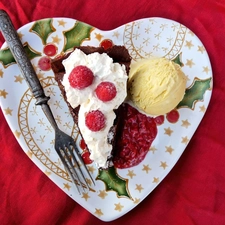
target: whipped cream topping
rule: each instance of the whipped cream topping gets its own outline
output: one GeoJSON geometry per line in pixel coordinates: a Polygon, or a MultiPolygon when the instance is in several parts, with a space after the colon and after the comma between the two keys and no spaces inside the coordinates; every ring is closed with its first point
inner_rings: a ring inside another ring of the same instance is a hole
{"type": "Polygon", "coordinates": [[[114,120],[116,116],[113,110],[118,108],[122,104],[125,99],[127,95],[127,76],[125,66],[118,63],[113,63],[113,60],[106,54],[94,53],[87,55],[77,48],[75,51],[71,53],[69,57],[63,61],[63,64],[66,72],[63,79],[62,83],[65,88],[67,100],[73,108],[75,108],[80,105],[80,108],[78,116],[78,125],[81,133],[91,153],[90,158],[96,163],[98,167],[106,167],[108,158],[111,154],[112,149],[112,145],[108,143],[108,140],[107,140],[110,128],[113,126],[114,120]],[[94,75],[94,79],[92,84],[82,90],[79,90],[71,87],[68,78],[70,74],[74,67],[79,65],[87,66],[90,70],[91,69],[94,75]],[[106,124],[104,128],[99,131],[95,132],[91,131],[85,124],[85,115],[92,110],[100,110],[104,115],[106,119],[106,124]],[[110,101],[104,102],[98,99],[95,93],[96,86],[104,81],[112,82],[116,87],[117,93],[115,97],[110,101]]]}

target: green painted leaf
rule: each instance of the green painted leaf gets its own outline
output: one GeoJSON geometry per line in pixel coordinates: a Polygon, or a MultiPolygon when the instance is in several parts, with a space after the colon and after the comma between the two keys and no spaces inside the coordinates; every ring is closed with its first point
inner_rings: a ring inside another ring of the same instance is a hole
{"type": "Polygon", "coordinates": [[[211,88],[211,78],[209,78],[205,80],[201,80],[197,78],[195,78],[193,84],[187,89],[186,89],[184,97],[182,101],[178,104],[177,108],[187,107],[191,109],[194,109],[194,106],[196,102],[201,101],[203,100],[205,92],[211,88]]]}
{"type": "Polygon", "coordinates": [[[99,173],[97,177],[97,180],[100,180],[104,182],[105,184],[107,192],[108,191],[114,191],[117,193],[117,197],[126,197],[130,199],[132,199],[129,193],[127,188],[128,180],[121,177],[117,174],[115,167],[110,167],[106,169],[99,169],[99,173]]]}
{"type": "Polygon", "coordinates": [[[65,45],[63,50],[64,52],[71,49],[76,46],[80,46],[83,41],[83,40],[88,39],[90,38],[90,34],[93,28],[93,27],[87,24],[77,21],[76,22],[72,29],[69,30],[64,32],[65,40],[65,45]]]}
{"type": "Polygon", "coordinates": [[[184,65],[181,58],[182,57],[182,53],[180,53],[173,59],[171,60],[175,63],[176,63],[182,67],[184,66],[184,65]]]}
{"type": "Polygon", "coordinates": [[[47,43],[47,39],[50,34],[56,31],[57,30],[53,27],[52,22],[54,20],[50,19],[46,19],[44,20],[36,21],[33,25],[30,30],[30,32],[32,32],[38,35],[41,39],[43,44],[45,45],[47,43]]]}
{"type": "MultiPolygon", "coordinates": [[[[16,62],[9,48],[7,46],[7,48],[0,50],[0,62],[2,63],[5,68],[16,62]]],[[[30,47],[28,43],[26,41],[24,44],[24,49],[30,60],[31,60],[36,57],[41,56],[41,53],[36,51],[30,47]]]]}

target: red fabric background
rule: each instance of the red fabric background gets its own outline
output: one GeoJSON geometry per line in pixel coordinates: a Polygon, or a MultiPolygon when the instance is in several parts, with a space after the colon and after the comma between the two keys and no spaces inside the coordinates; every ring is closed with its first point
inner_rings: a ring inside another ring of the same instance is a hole
{"type": "MultiPolygon", "coordinates": [[[[43,0],[30,1],[20,0],[1,0],[0,7],[8,12],[16,28],[34,20],[56,16],[74,18],[92,25],[104,30],[110,30],[133,20],[153,16],[169,18],[184,24],[194,32],[201,39],[207,50],[212,64],[214,79],[214,87],[211,102],[204,118],[181,158],[170,173],[162,182],[145,200],[129,213],[115,221],[107,224],[127,224],[131,225],[142,224],[167,225],[176,224],[225,224],[225,146],[224,129],[225,121],[224,117],[225,107],[224,101],[225,97],[225,75],[223,66],[225,61],[225,0],[172,0],[168,1],[162,0],[132,0],[126,1],[116,0],[112,1],[108,0],[84,0],[80,1],[62,0],[47,1],[43,0]]],[[[38,169],[23,152],[10,130],[0,109],[0,224],[48,225],[59,224],[97,225],[105,224],[81,207],[63,192],[38,169]]],[[[0,46],[4,41],[0,35],[0,46]]]]}

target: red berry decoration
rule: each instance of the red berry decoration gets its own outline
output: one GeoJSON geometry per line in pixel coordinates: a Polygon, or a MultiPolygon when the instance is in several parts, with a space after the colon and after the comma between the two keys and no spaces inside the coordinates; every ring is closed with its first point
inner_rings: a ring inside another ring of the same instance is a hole
{"type": "Polygon", "coordinates": [[[100,44],[100,46],[104,48],[106,50],[112,47],[113,45],[113,44],[112,40],[108,39],[104,39],[100,44]]]}
{"type": "Polygon", "coordinates": [[[97,96],[101,101],[105,102],[110,101],[116,96],[117,92],[116,88],[114,84],[110,82],[101,82],[97,87],[95,91],[97,96]]]}
{"type": "Polygon", "coordinates": [[[127,104],[123,104],[123,112],[121,120],[123,121],[123,129],[120,129],[118,134],[120,138],[116,144],[115,151],[113,158],[113,162],[115,167],[120,168],[128,168],[137,165],[142,162],[148,152],[151,145],[157,134],[157,127],[154,119],[143,114],[142,114],[137,110],[131,106],[127,104]]]}
{"type": "Polygon", "coordinates": [[[161,115],[154,118],[156,124],[158,125],[162,125],[164,122],[164,115],[161,115]]]}
{"type": "Polygon", "coordinates": [[[71,72],[68,79],[70,79],[69,80],[71,87],[81,90],[91,85],[93,81],[94,77],[93,73],[88,67],[81,65],[80,66],[76,66],[71,72]]]}
{"type": "Polygon", "coordinates": [[[41,57],[38,62],[38,65],[41,70],[46,71],[50,70],[51,68],[50,58],[46,56],[42,57],[41,57]]]}
{"type": "Polygon", "coordinates": [[[88,113],[87,114],[85,118],[85,123],[86,125],[91,131],[96,132],[101,130],[101,129],[105,127],[105,123],[107,121],[105,121],[106,119],[104,115],[101,111],[97,110],[93,110],[95,111],[92,111],[88,113]]]}
{"type": "Polygon", "coordinates": [[[58,49],[57,48],[54,44],[47,44],[46,46],[45,44],[43,51],[45,55],[46,53],[46,55],[51,57],[52,56],[56,55],[58,49]]]}
{"type": "Polygon", "coordinates": [[[81,156],[85,164],[90,164],[94,161],[90,159],[90,152],[87,150],[88,151],[84,151],[81,156]]]}
{"type": "Polygon", "coordinates": [[[166,114],[166,116],[167,120],[171,123],[176,123],[179,119],[179,112],[175,109],[166,114]]]}

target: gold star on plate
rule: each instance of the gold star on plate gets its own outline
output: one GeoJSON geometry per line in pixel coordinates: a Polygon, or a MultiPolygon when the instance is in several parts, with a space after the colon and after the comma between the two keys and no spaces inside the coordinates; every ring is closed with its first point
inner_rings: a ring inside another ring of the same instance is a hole
{"type": "Polygon", "coordinates": [[[136,186],[135,190],[138,190],[140,193],[143,189],[143,188],[141,184],[140,185],[136,184],[136,186]]]}
{"type": "Polygon", "coordinates": [[[118,204],[114,204],[115,206],[115,210],[121,212],[123,207],[125,207],[119,203],[118,204]]]}
{"type": "Polygon", "coordinates": [[[154,154],[156,150],[157,151],[158,150],[154,147],[156,146],[151,146],[149,150],[151,152],[154,154]]]}
{"type": "Polygon", "coordinates": [[[22,82],[24,78],[22,76],[18,75],[19,76],[13,76],[15,77],[15,81],[13,82],[18,82],[22,84],[22,82]]]}
{"type": "Polygon", "coordinates": [[[40,72],[38,73],[37,74],[37,75],[39,79],[43,79],[44,77],[44,73],[40,72]]]}
{"type": "Polygon", "coordinates": [[[1,68],[0,71],[0,77],[3,78],[3,72],[1,68]]]}
{"type": "Polygon", "coordinates": [[[128,170],[128,172],[127,177],[128,175],[131,179],[135,176],[137,175],[132,171],[134,170],[128,170]]]}
{"type": "Polygon", "coordinates": [[[166,152],[168,152],[169,154],[173,154],[171,153],[175,150],[170,146],[166,146],[166,152]]]}
{"type": "Polygon", "coordinates": [[[9,108],[4,109],[6,115],[11,115],[12,117],[12,112],[13,110],[8,107],[9,108]]]}
{"type": "Polygon", "coordinates": [[[166,162],[162,162],[161,160],[161,164],[160,167],[163,167],[161,168],[166,169],[166,167],[168,167],[167,163],[166,162]]]}
{"type": "Polygon", "coordinates": [[[184,46],[186,46],[190,49],[192,49],[190,48],[194,46],[192,43],[192,41],[186,41],[186,45],[184,46]]]}
{"type": "Polygon", "coordinates": [[[52,42],[58,44],[62,41],[61,40],[58,36],[58,35],[52,37],[52,42]]]}
{"type": "Polygon", "coordinates": [[[203,68],[203,72],[207,73],[207,75],[210,70],[208,67],[208,66],[204,67],[203,68]]]}
{"type": "Polygon", "coordinates": [[[95,213],[93,213],[99,217],[103,215],[102,211],[100,210],[102,209],[99,209],[95,208],[95,213]]]}
{"type": "Polygon", "coordinates": [[[101,189],[99,195],[98,196],[103,199],[106,199],[104,198],[108,195],[105,190],[102,190],[101,192],[101,189]]]}
{"type": "Polygon", "coordinates": [[[63,188],[68,190],[69,191],[71,187],[68,183],[63,183],[64,187],[63,188]]]}
{"type": "Polygon", "coordinates": [[[190,124],[187,119],[186,120],[182,120],[182,125],[180,125],[184,127],[187,128],[191,125],[190,124]]]}
{"type": "Polygon", "coordinates": [[[172,132],[173,132],[170,128],[169,126],[168,128],[164,128],[165,132],[164,134],[169,135],[167,136],[171,136],[172,132]]]}
{"type": "Polygon", "coordinates": [[[88,193],[83,192],[83,194],[82,198],[84,198],[87,202],[88,198],[90,198],[89,194],[88,196],[88,193]]]}
{"type": "Polygon", "coordinates": [[[31,158],[32,158],[33,153],[31,152],[33,151],[28,150],[27,153],[28,157],[31,158]]]}
{"type": "Polygon", "coordinates": [[[195,64],[192,59],[188,60],[190,59],[187,59],[186,65],[190,67],[191,69],[194,64],[195,66],[195,64]]]}
{"type": "Polygon", "coordinates": [[[113,37],[114,35],[117,39],[119,37],[119,33],[117,31],[113,33],[113,37]]]}
{"type": "Polygon", "coordinates": [[[99,33],[95,33],[95,37],[98,41],[102,41],[100,40],[104,37],[99,33]]]}
{"type": "Polygon", "coordinates": [[[22,133],[16,130],[14,133],[14,135],[17,137],[15,138],[19,138],[21,134],[22,133]]]}
{"type": "Polygon", "coordinates": [[[140,201],[140,199],[135,198],[134,200],[134,204],[138,204],[140,201]]]}
{"type": "Polygon", "coordinates": [[[8,94],[5,90],[4,88],[4,90],[0,90],[0,96],[3,96],[1,97],[6,98],[7,94],[8,94]]]}
{"type": "Polygon", "coordinates": [[[143,165],[143,169],[142,170],[146,172],[148,175],[148,172],[152,169],[148,166],[150,165],[143,165]]]}
{"type": "Polygon", "coordinates": [[[187,144],[189,142],[189,138],[188,140],[187,136],[183,137],[182,136],[182,141],[181,142],[185,144],[187,144]]]}
{"type": "Polygon", "coordinates": [[[93,174],[95,170],[96,169],[92,166],[88,166],[88,171],[93,174]]]}
{"type": "Polygon", "coordinates": [[[200,108],[200,112],[205,112],[206,110],[205,106],[203,105],[198,108],[200,108]]]}
{"type": "Polygon", "coordinates": [[[153,183],[159,183],[159,178],[158,177],[154,177],[153,179],[153,183]]]}
{"type": "Polygon", "coordinates": [[[198,51],[202,53],[206,50],[205,49],[203,46],[198,46],[198,51]]]}
{"type": "Polygon", "coordinates": [[[63,26],[64,27],[66,23],[63,19],[61,20],[56,21],[58,22],[58,26],[63,26]]]}
{"type": "Polygon", "coordinates": [[[48,176],[52,175],[51,174],[51,172],[47,170],[45,170],[45,174],[48,176]]]}

